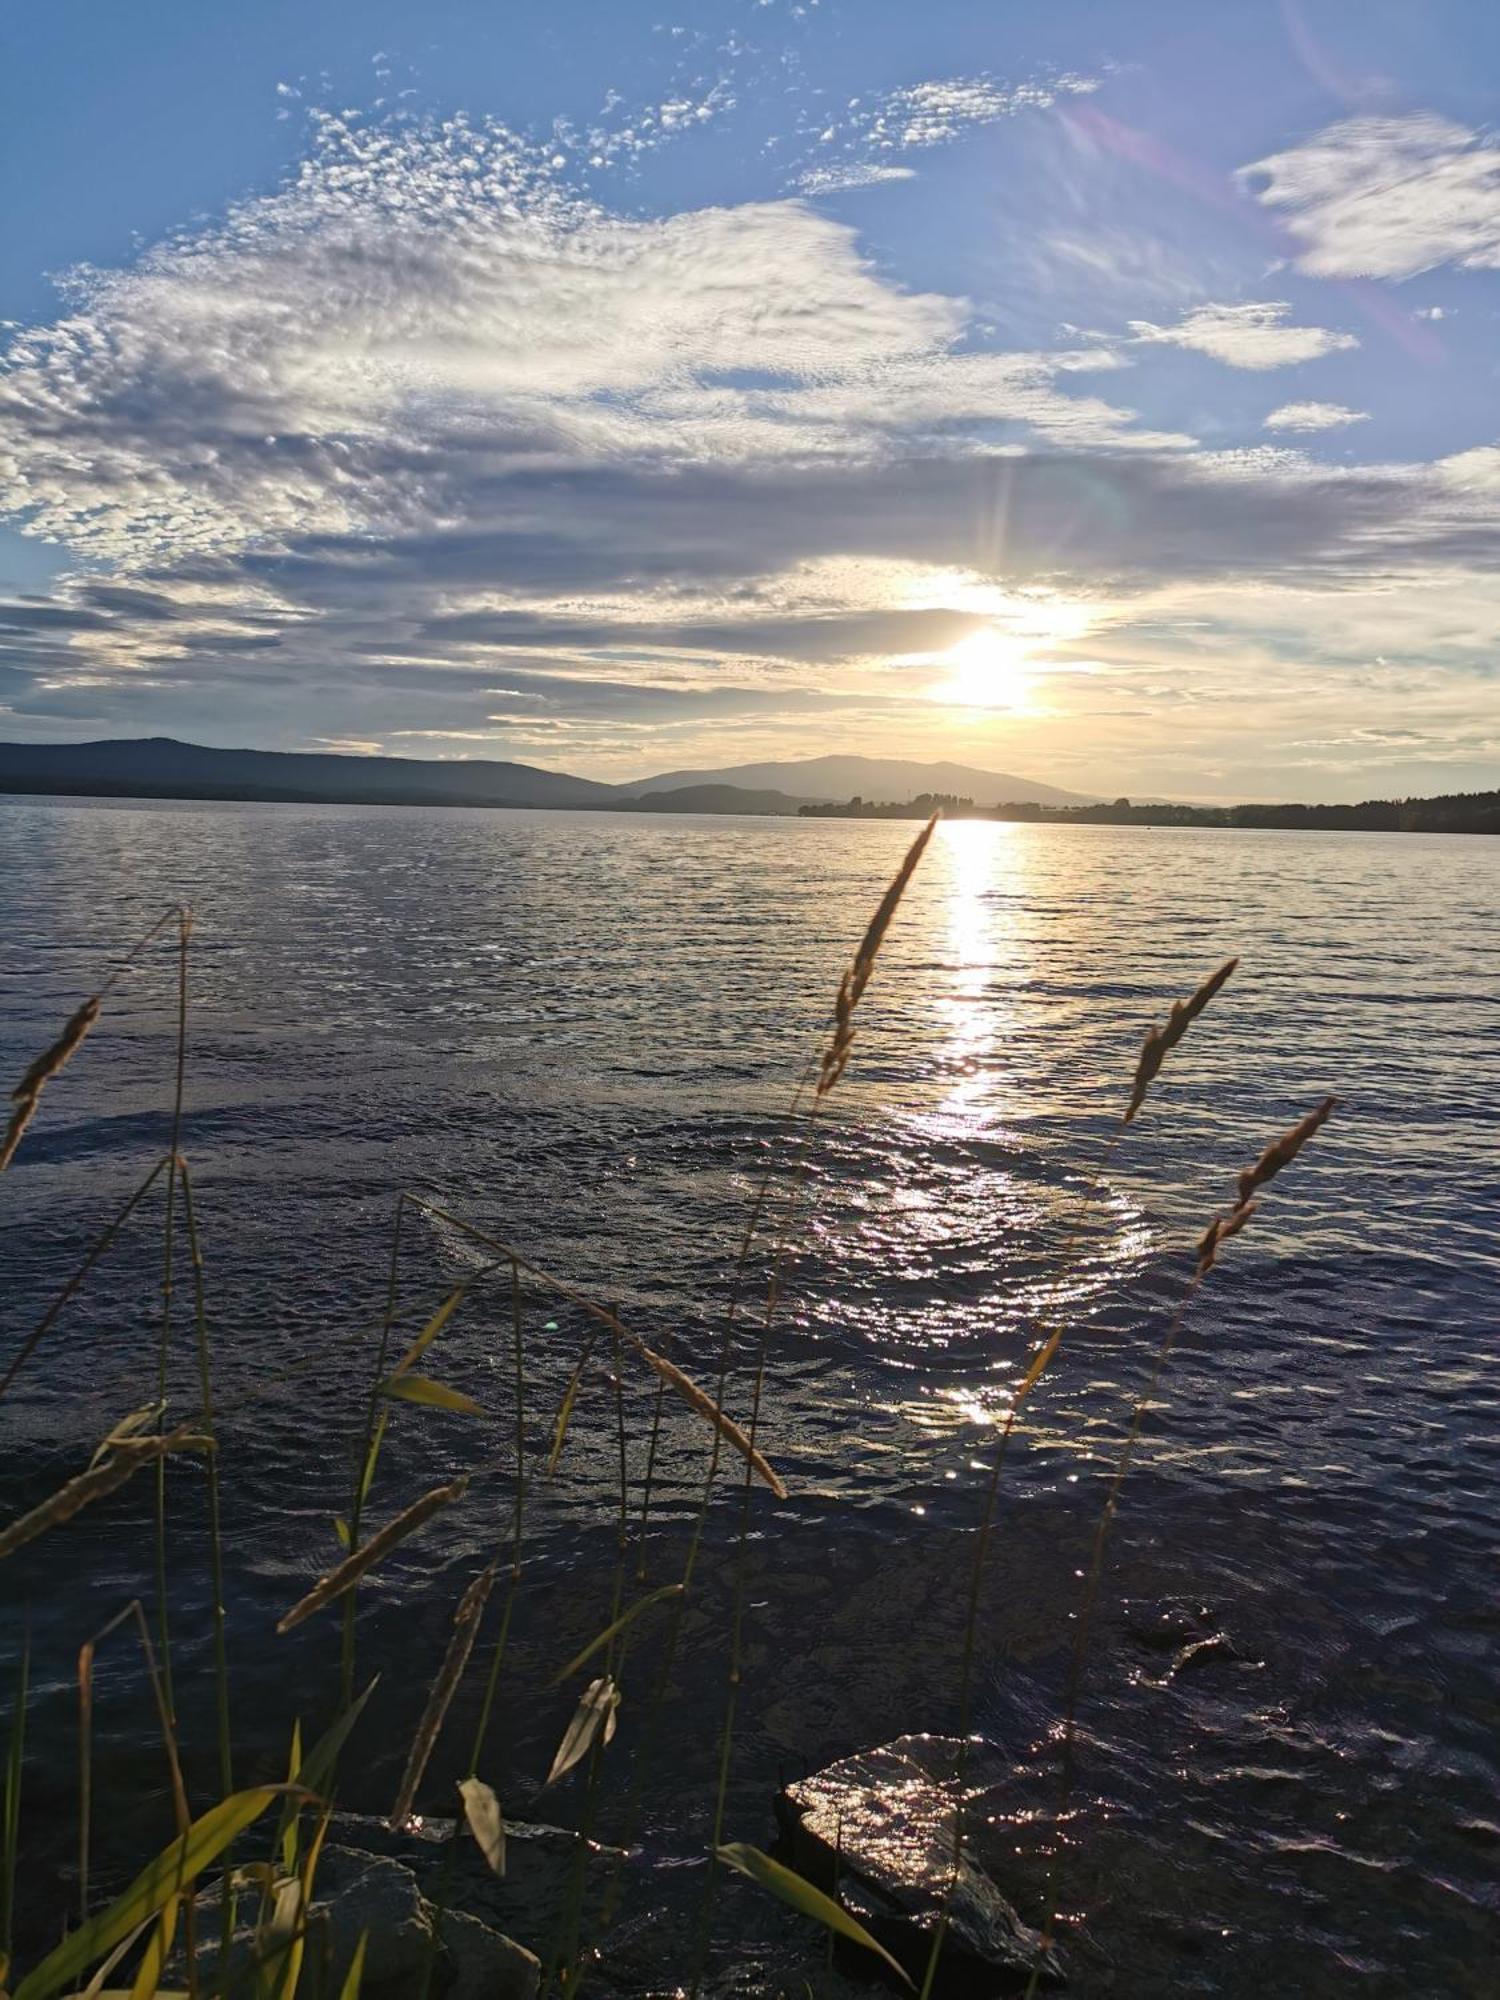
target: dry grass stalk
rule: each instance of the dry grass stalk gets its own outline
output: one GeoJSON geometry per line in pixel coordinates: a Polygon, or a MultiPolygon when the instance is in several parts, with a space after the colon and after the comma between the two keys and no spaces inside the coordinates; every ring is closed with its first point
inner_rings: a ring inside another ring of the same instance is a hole
{"type": "Polygon", "coordinates": [[[940,815],[934,814],[913,842],[870,921],[861,943],[841,982],[836,998],[834,1032],[821,1060],[815,1095],[822,1098],[835,1086],[846,1067],[854,1037],[853,1016],[872,975],[877,954],[917,866],[931,838],[940,815]]]}
{"type": "Polygon", "coordinates": [[[106,1459],[65,1484],[49,1498],[0,1533],[0,1560],[71,1518],[87,1506],[121,1488],[145,1464],[157,1462],[177,1450],[212,1450],[212,1440],[182,1427],[166,1434],[137,1438],[124,1438],[115,1443],[106,1459]]]}
{"type": "Polygon", "coordinates": [[[43,1088],[61,1072],[97,1022],[103,1001],[124,972],[175,915],[188,926],[191,920],[187,912],[169,908],[135,944],[100,987],[76,1009],[53,1044],[34,1061],[10,1095],[14,1107],[0,1148],[0,1172],[5,1172],[37,1110],[43,1088]]]}
{"type": "Polygon", "coordinates": [[[671,1361],[648,1347],[634,1336],[629,1336],[640,1355],[662,1380],[674,1388],[685,1401],[718,1431],[781,1501],[787,1498],[787,1488],[777,1473],[745,1432],[726,1414],[714,1400],[671,1361]]]}
{"type": "Polygon", "coordinates": [[[8,1167],[35,1112],[43,1089],[64,1067],[82,1043],[100,1015],[101,999],[96,995],[89,998],[76,1010],[57,1039],[31,1066],[11,1094],[11,1101],[15,1105],[4,1139],[0,1144],[0,1173],[8,1167]]]}
{"type": "Polygon", "coordinates": [[[1121,1122],[1129,1124],[1141,1106],[1151,1083],[1159,1073],[1166,1055],[1183,1037],[1191,1024],[1221,989],[1236,969],[1239,961],[1236,957],[1228,960],[1206,979],[1187,1000],[1174,1003],[1163,1027],[1147,1032],[1138,1060],[1131,1097],[1121,1122]]]}
{"type": "Polygon", "coordinates": [[[617,1334],[725,1440],[730,1444],[780,1499],[788,1496],[783,1482],[743,1430],[724,1413],[719,1403],[673,1363],[646,1345],[612,1310],[561,1280],[490,1233],[417,1194],[405,1196],[412,1206],[453,1226],[471,1238],[499,1251],[505,1259],[560,1297],[576,1305],[599,1324],[617,1334]]]}
{"type": "Polygon", "coordinates": [[[1239,1233],[1257,1210],[1258,1204],[1253,1202],[1242,1203],[1226,1214],[1215,1216],[1197,1245],[1195,1272],[1196,1278],[1202,1280],[1215,1265],[1219,1246],[1228,1239],[1239,1233]]]}
{"type": "Polygon", "coordinates": [[[1238,1205],[1243,1207],[1254,1191],[1268,1182],[1295,1158],[1305,1144],[1324,1124],[1337,1106],[1339,1100],[1331,1094],[1302,1120],[1287,1130],[1265,1150],[1254,1164],[1241,1172],[1238,1179],[1238,1205]]]}
{"type": "Polygon", "coordinates": [[[276,1629],[279,1635],[286,1633],[348,1590],[368,1570],[443,1507],[462,1497],[469,1482],[466,1476],[428,1491],[324,1577],[280,1619],[276,1629]]]}
{"type": "Polygon", "coordinates": [[[438,1676],[434,1682],[415,1736],[388,1824],[397,1831],[410,1815],[415,1796],[438,1738],[449,1707],[466,1668],[495,1576],[496,1564],[492,1561],[467,1587],[456,1610],[452,1635],[438,1676]]]}

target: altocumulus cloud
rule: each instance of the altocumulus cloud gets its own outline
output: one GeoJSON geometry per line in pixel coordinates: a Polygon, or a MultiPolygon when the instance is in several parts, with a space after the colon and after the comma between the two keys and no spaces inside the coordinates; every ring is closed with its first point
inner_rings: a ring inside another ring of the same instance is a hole
{"type": "Polygon", "coordinates": [[[1338,122],[1304,143],[1245,167],[1241,176],[1263,205],[1274,211],[1300,245],[1300,268],[1316,276],[1403,279],[1447,263],[1475,269],[1500,268],[1500,144],[1437,114],[1421,112],[1395,117],[1357,117],[1338,122]]]}
{"type": "Polygon", "coordinates": [[[1207,305],[1195,308],[1174,325],[1165,327],[1139,321],[1130,323],[1134,339],[1145,344],[1164,344],[1197,351],[1238,369],[1263,370],[1298,364],[1359,346],[1358,338],[1350,333],[1289,322],[1290,306],[1282,301],[1207,305]]]}
{"type": "MultiPolygon", "coordinates": [[[[978,345],[964,300],[901,288],[867,260],[851,230],[798,199],[630,218],[579,197],[536,153],[494,125],[361,127],[324,117],[313,153],[287,187],[160,247],[128,270],[76,273],[64,318],[15,337],[0,376],[0,479],[26,528],[76,551],[81,567],[47,600],[0,605],[0,652],[11,711],[40,734],[99,722],[224,728],[275,712],[283,737],[421,735],[599,758],[679,743],[692,728],[886,719],[912,691],[909,663],[959,639],[1002,590],[1044,589],[1122,606],[1219,579],[1327,588],[1401,564],[1480,566],[1493,557],[1500,454],[1480,450],[1434,466],[1328,469],[1289,451],[1207,454],[1189,436],[1147,428],[1107,389],[1128,374],[1133,344],[1078,337],[1068,348],[1003,352],[978,345]]],[[[1266,368],[1352,346],[1350,334],[1291,324],[1279,304],[1202,307],[1174,328],[1135,327],[1136,339],[1197,348],[1240,367],[1266,368]]],[[[898,152],[1009,106],[949,93],[881,107],[898,152]]]]}

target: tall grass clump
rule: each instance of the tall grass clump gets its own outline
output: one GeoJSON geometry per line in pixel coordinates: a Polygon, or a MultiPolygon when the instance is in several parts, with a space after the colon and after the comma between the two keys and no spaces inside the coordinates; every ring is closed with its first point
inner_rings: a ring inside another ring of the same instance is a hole
{"type": "MultiPolygon", "coordinates": [[[[0,1527],[0,1563],[55,1534],[58,1561],[69,1560],[68,1523],[104,1502],[141,1506],[151,1486],[150,1589],[113,1610],[78,1647],[77,1912],[48,1912],[62,1938],[18,1979],[9,1974],[27,1840],[28,1719],[36,1670],[29,1636],[22,1648],[7,1733],[0,1817],[0,1983],[18,2000],[75,1992],[262,2000],[336,2000],[317,1900],[319,1867],[355,1733],[361,1730],[384,1663],[359,1660],[358,1594],[380,1591],[385,1565],[498,1478],[510,1491],[455,1599],[384,1816],[397,1832],[437,1796],[430,1776],[466,1707],[473,1726],[447,1759],[462,1775],[443,1795],[450,1821],[429,1891],[434,1920],[419,2000],[430,2000],[462,1840],[498,1875],[507,1868],[506,1806],[492,1737],[510,1713],[509,1645],[528,1568],[528,1507],[569,1469],[580,1425],[599,1426],[611,1466],[595,1532],[609,1552],[607,1601],[584,1643],[558,1644],[547,1685],[571,1703],[540,1791],[572,1795],[577,1829],[568,1889],[553,1936],[537,1940],[554,1991],[575,2000],[616,1924],[646,1791],[676,1709],[679,1652],[716,1501],[733,1474],[729,1602],[719,1643],[724,1679],[709,1795],[691,1803],[704,1822],[702,1901],[678,1969],[696,1988],[712,1953],[718,1898],[728,1870],[866,1956],[865,1965],[916,1985],[839,1899],[732,1832],[727,1822],[747,1661],[746,1618],[758,1507],[786,1501],[789,1484],[763,1443],[775,1389],[777,1312],[804,1233],[813,1149],[859,1046],[865,1001],[935,832],[934,818],[911,841],[835,985],[825,1030],[807,1055],[774,1151],[753,1190],[710,1363],[700,1376],[680,1341],[640,1329],[606,1286],[555,1273],[549,1262],[430,1191],[397,1189],[367,1328],[226,1399],[214,1382],[218,1302],[210,1297],[205,1219],[186,1134],[193,921],[187,908],[167,910],[74,1011],[13,1089],[0,1166],[9,1170],[71,1065],[100,1048],[113,988],[170,935],[174,1039],[161,1150],[3,1363],[1,1398],[79,1301],[92,1271],[145,1222],[160,1231],[161,1293],[150,1362],[151,1400],[114,1421],[89,1462],[69,1465],[49,1494],[0,1527]],[[364,1370],[340,1424],[348,1461],[329,1560],[278,1616],[273,1644],[303,1626],[327,1651],[333,1714],[307,1751],[288,1669],[284,1778],[246,1785],[251,1755],[234,1737],[236,1648],[250,1641],[225,1574],[223,1460],[238,1416],[302,1378],[349,1379],[364,1370]],[[159,1749],[173,1836],[113,1897],[98,1898],[94,1830],[121,1802],[100,1798],[94,1753],[96,1652],[129,1640],[159,1749]],[[169,1608],[172,1577],[203,1563],[208,1571],[213,1751],[182,1737],[169,1608]],[[664,1530],[648,1545],[664,1427],[674,1409],[700,1436],[704,1462],[674,1568],[664,1530]],[[464,1421],[475,1443],[448,1477],[399,1493],[385,1446],[432,1411],[464,1421]],[[556,1311],[577,1337],[559,1400],[541,1400],[535,1314],[556,1311]],[[412,1292],[410,1268],[435,1230],[457,1236],[476,1266],[457,1282],[412,1292]],[[503,1368],[480,1384],[464,1381],[458,1337],[480,1308],[499,1317],[503,1368]],[[185,1455],[204,1471],[207,1549],[188,1548],[168,1504],[185,1455]],[[620,1849],[597,1883],[589,1876],[592,1834],[612,1812],[620,1849]],[[625,1386],[632,1374],[650,1413],[641,1436],[631,1424],[625,1386]],[[191,1365],[192,1396],[170,1406],[178,1348],[191,1365]],[[620,1715],[638,1719],[633,1756],[617,1771],[620,1715]],[[176,1309],[186,1263],[189,1311],[176,1309]],[[197,1935],[207,1909],[217,1943],[197,1935]]],[[[1329,1097],[1246,1166],[1192,1248],[1188,1275],[1135,1402],[1092,1539],[1071,1641],[1058,1733],[1059,1825],[1073,1784],[1076,1726],[1110,1533],[1167,1365],[1191,1307],[1224,1253],[1336,1107],[1329,1097]]],[[[977,1495],[952,1704],[960,1747],[952,1798],[950,1902],[965,1860],[965,1771],[1007,1446],[1065,1345],[1066,1315],[1040,1309],[977,1495]]],[[[1237,969],[1232,958],[1206,974],[1145,1036],[1057,1256],[1059,1277],[1070,1271],[1095,1195],[1172,1059],[1188,1059],[1195,1028],[1237,969]]],[[[338,1983],[337,2000],[353,2000],[380,1941],[362,1941],[338,1983]]],[[[944,1967],[947,1904],[933,1931],[920,1992],[931,1994],[944,1967]]],[[[1050,1946],[1058,1922],[1054,1880],[1042,1938],[1050,1946]]]]}

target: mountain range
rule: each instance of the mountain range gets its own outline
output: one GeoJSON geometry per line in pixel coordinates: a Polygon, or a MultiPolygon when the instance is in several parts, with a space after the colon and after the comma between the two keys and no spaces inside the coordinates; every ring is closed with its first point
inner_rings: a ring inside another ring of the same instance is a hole
{"type": "Polygon", "coordinates": [[[335,753],[221,749],[155,737],[68,744],[0,743],[0,791],[81,795],[275,800],[320,803],[429,804],[792,814],[802,805],[862,798],[902,804],[922,794],[939,793],[968,798],[977,806],[1029,802],[1047,805],[1083,805],[1085,797],[1017,776],[954,764],[840,755],[669,773],[613,785],[513,762],[474,759],[438,760],[335,753]]]}

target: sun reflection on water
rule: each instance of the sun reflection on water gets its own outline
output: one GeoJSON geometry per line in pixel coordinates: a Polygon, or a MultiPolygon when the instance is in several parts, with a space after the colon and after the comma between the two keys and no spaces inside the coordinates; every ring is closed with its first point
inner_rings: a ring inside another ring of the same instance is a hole
{"type": "Polygon", "coordinates": [[[1025,851],[1014,824],[968,820],[942,823],[939,852],[947,863],[947,947],[951,970],[939,1005],[946,1032],[939,1060],[950,1081],[936,1108],[947,1129],[977,1135],[989,1129],[1003,1113],[997,1101],[1001,1048],[1015,1021],[1009,991],[994,977],[1001,960],[1013,958],[1018,948],[1014,917],[1024,881],[1025,851]]]}

